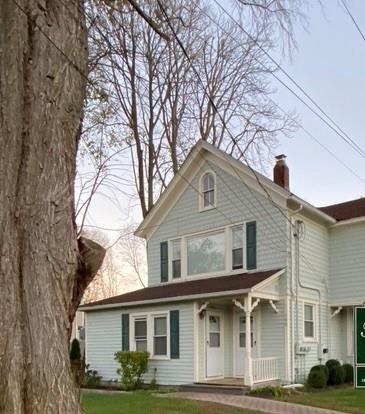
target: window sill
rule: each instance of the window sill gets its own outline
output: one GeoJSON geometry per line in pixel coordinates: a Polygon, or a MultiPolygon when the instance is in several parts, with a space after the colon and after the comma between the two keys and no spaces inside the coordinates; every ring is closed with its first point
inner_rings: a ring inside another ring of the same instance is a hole
{"type": "Polygon", "coordinates": [[[316,338],[307,337],[303,337],[303,342],[308,343],[318,343],[318,339],[316,338]]]}
{"type": "Polygon", "coordinates": [[[212,210],[216,208],[213,204],[212,206],[199,208],[199,211],[200,213],[212,210]]]}
{"type": "Polygon", "coordinates": [[[166,361],[170,360],[170,357],[166,356],[157,356],[151,355],[153,356],[150,356],[149,360],[153,361],[154,360],[159,361],[164,360],[162,361],[166,361]]]}

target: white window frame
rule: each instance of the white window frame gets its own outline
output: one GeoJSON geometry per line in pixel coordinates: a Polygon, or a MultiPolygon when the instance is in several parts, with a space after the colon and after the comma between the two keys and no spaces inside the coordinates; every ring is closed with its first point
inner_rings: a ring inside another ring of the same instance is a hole
{"type": "Polygon", "coordinates": [[[303,314],[303,341],[306,342],[316,342],[317,340],[317,307],[315,303],[309,302],[303,302],[303,310],[302,308],[303,314]],[[306,336],[305,328],[305,324],[306,320],[308,322],[313,322],[313,337],[310,337],[306,336]],[[313,311],[313,320],[311,321],[305,319],[305,306],[311,306],[313,311]]]}
{"type": "Polygon", "coordinates": [[[240,221],[225,226],[221,226],[216,228],[187,234],[180,237],[176,237],[168,239],[169,247],[169,282],[173,283],[188,279],[189,280],[199,279],[207,277],[221,276],[231,274],[247,273],[246,264],[246,235],[245,231],[246,221],[240,221]],[[188,275],[188,265],[187,242],[189,239],[201,236],[202,237],[212,234],[216,234],[224,231],[225,237],[225,266],[224,270],[198,274],[194,275],[188,275]],[[242,226],[243,236],[243,267],[239,269],[232,269],[232,228],[238,226],[242,226]],[[172,241],[176,240],[181,239],[181,278],[172,279],[172,241]]]}
{"type": "Polygon", "coordinates": [[[182,276],[183,260],[183,242],[182,238],[176,238],[172,239],[168,239],[168,260],[169,261],[168,266],[168,270],[169,280],[177,281],[181,280],[182,276]],[[173,264],[172,266],[173,260],[173,242],[175,242],[176,241],[180,241],[180,278],[173,278],[173,264]]]}
{"type": "Polygon", "coordinates": [[[199,182],[199,203],[198,201],[199,208],[199,212],[209,211],[210,210],[216,208],[217,204],[217,184],[216,175],[214,171],[210,170],[205,170],[200,177],[199,182]],[[214,192],[214,203],[210,205],[206,206],[204,206],[204,191],[203,193],[204,178],[207,174],[211,174],[213,176],[214,184],[213,190],[214,192]]]}
{"type": "Polygon", "coordinates": [[[147,351],[150,355],[148,360],[170,360],[170,310],[158,312],[148,312],[134,313],[130,315],[130,338],[129,343],[131,351],[136,351],[135,332],[135,320],[138,319],[146,318],[147,326],[147,351]],[[167,355],[154,355],[154,317],[166,317],[167,329],[167,355]]]}

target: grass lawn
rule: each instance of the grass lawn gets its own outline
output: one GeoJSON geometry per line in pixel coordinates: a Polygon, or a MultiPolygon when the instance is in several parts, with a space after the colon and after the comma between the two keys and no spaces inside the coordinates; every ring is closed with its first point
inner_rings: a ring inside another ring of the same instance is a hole
{"type": "Polygon", "coordinates": [[[160,397],[154,395],[144,391],[131,394],[108,394],[84,393],[82,397],[82,404],[86,414],[186,414],[260,414],[260,413],[248,410],[237,409],[213,403],[193,401],[160,397]]]}
{"type": "Polygon", "coordinates": [[[324,408],[355,414],[365,414],[365,390],[361,389],[345,388],[333,388],[328,390],[315,392],[306,392],[289,396],[290,397],[276,398],[279,400],[324,408]]]}

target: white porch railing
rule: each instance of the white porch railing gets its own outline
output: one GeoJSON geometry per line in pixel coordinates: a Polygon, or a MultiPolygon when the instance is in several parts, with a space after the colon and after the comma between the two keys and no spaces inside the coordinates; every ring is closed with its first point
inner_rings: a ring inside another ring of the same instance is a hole
{"type": "Polygon", "coordinates": [[[273,380],[279,379],[278,372],[278,358],[274,357],[269,357],[265,358],[252,358],[253,378],[253,382],[256,383],[273,380]]]}

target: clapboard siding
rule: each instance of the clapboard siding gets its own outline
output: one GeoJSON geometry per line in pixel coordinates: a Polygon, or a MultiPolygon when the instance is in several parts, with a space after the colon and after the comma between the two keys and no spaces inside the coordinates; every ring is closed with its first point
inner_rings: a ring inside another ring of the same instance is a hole
{"type": "Polygon", "coordinates": [[[358,224],[344,225],[330,229],[330,296],[332,302],[350,301],[354,303],[362,303],[364,299],[365,285],[365,223],[356,223],[358,224]]]}
{"type": "Polygon", "coordinates": [[[87,312],[86,337],[86,363],[90,364],[91,369],[97,370],[104,380],[111,380],[118,379],[117,370],[118,366],[114,359],[114,353],[121,350],[121,314],[124,313],[151,312],[162,312],[172,310],[180,310],[180,358],[168,360],[150,360],[148,372],[144,377],[145,382],[150,382],[156,368],[156,379],[158,384],[176,385],[193,382],[194,377],[193,362],[193,303],[185,304],[174,304],[163,306],[154,306],[135,308],[126,308],[114,310],[87,312]]]}
{"type": "Polygon", "coordinates": [[[160,280],[160,243],[168,239],[196,232],[208,230],[238,222],[257,220],[257,265],[258,269],[280,268],[286,266],[287,258],[287,228],[285,219],[269,200],[253,190],[249,189],[241,180],[226,172],[210,162],[205,162],[192,180],[192,187],[188,186],[164,220],[148,241],[148,271],[149,285],[159,284],[160,280]],[[217,201],[217,208],[202,212],[198,212],[198,195],[195,189],[199,189],[199,179],[206,170],[212,170],[216,173],[217,201]]]}

